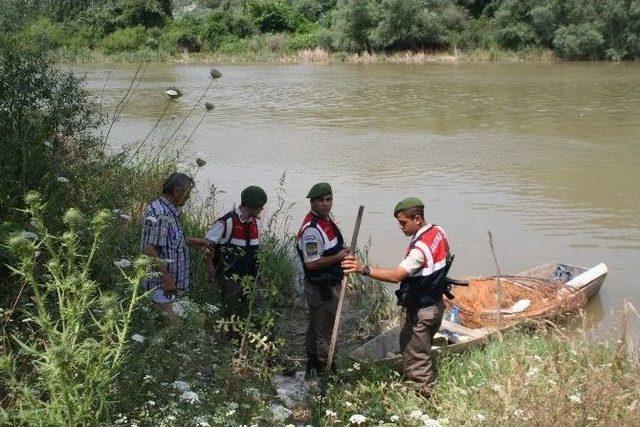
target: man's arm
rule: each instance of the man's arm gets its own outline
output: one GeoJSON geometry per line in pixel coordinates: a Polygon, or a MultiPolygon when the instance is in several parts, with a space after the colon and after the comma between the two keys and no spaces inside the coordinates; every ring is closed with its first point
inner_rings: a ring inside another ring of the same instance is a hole
{"type": "MultiPolygon", "coordinates": [[[[393,283],[397,283],[402,281],[408,276],[408,272],[403,267],[399,266],[394,269],[385,269],[373,267],[370,267],[369,277],[378,280],[393,283]]],[[[346,256],[341,265],[345,273],[357,273],[362,274],[364,265],[352,255],[346,256]]]]}
{"type": "Polygon", "coordinates": [[[314,270],[321,269],[342,261],[349,253],[349,249],[344,249],[338,253],[334,255],[328,256],[322,256],[318,259],[314,261],[310,262],[304,262],[305,267],[309,270],[314,270]]]}

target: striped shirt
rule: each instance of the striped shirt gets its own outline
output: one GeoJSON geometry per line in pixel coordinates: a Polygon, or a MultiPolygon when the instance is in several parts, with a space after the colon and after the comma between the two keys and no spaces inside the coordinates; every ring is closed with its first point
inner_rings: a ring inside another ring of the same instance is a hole
{"type": "MultiPolygon", "coordinates": [[[[161,260],[167,263],[168,271],[175,279],[177,289],[186,290],[190,288],[189,269],[189,251],[183,229],[179,220],[180,212],[167,198],[162,197],[151,202],[143,212],[141,242],[141,251],[147,245],[155,247],[161,260]]],[[[158,277],[144,279],[143,286],[147,289],[152,289],[158,286],[162,286],[162,279],[158,277]]]]}

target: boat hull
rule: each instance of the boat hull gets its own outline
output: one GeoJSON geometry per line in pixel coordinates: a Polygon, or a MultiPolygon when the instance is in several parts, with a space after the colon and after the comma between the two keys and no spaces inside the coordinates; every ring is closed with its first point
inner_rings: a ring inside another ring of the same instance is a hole
{"type": "MultiPolygon", "coordinates": [[[[584,301],[583,306],[597,294],[603,285],[608,271],[603,263],[590,269],[551,262],[519,273],[518,276],[552,280],[556,266],[561,265],[568,268],[575,280],[567,282],[577,281],[579,286],[570,291],[571,297],[584,301]],[[579,283],[582,277],[586,278],[586,283],[579,283]]],[[[363,363],[374,363],[383,365],[398,371],[402,371],[403,365],[399,342],[401,328],[398,326],[387,331],[364,344],[349,355],[351,359],[363,363]]],[[[495,333],[500,329],[494,327],[488,328],[467,328],[444,319],[439,331],[440,341],[445,340],[444,345],[434,345],[431,350],[437,354],[446,348],[447,352],[456,353],[461,352],[471,347],[482,345],[487,343],[491,335],[495,333]]],[[[512,327],[515,323],[511,323],[500,328],[502,330],[512,327]]]]}

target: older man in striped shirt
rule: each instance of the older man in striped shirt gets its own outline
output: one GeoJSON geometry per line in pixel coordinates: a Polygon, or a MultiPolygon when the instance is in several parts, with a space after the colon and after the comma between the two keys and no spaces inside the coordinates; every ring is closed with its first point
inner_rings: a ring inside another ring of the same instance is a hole
{"type": "Polygon", "coordinates": [[[172,173],[163,184],[163,196],[151,202],[144,210],[142,222],[141,251],[148,256],[156,258],[162,261],[158,277],[146,279],[142,284],[146,289],[152,291],[152,300],[173,318],[175,314],[171,306],[177,295],[177,291],[188,290],[190,286],[190,262],[188,245],[201,248],[208,252],[206,241],[200,238],[185,237],[184,232],[179,220],[181,208],[189,198],[194,182],[192,178],[182,173],[172,173]]]}

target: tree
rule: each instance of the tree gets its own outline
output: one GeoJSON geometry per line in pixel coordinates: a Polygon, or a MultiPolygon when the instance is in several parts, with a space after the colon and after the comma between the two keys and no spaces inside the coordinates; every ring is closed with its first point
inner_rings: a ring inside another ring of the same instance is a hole
{"type": "Polygon", "coordinates": [[[369,34],[374,24],[370,5],[368,0],[340,0],[333,21],[333,26],[338,34],[338,41],[339,47],[350,50],[361,51],[370,47],[369,40],[369,34]]]}

